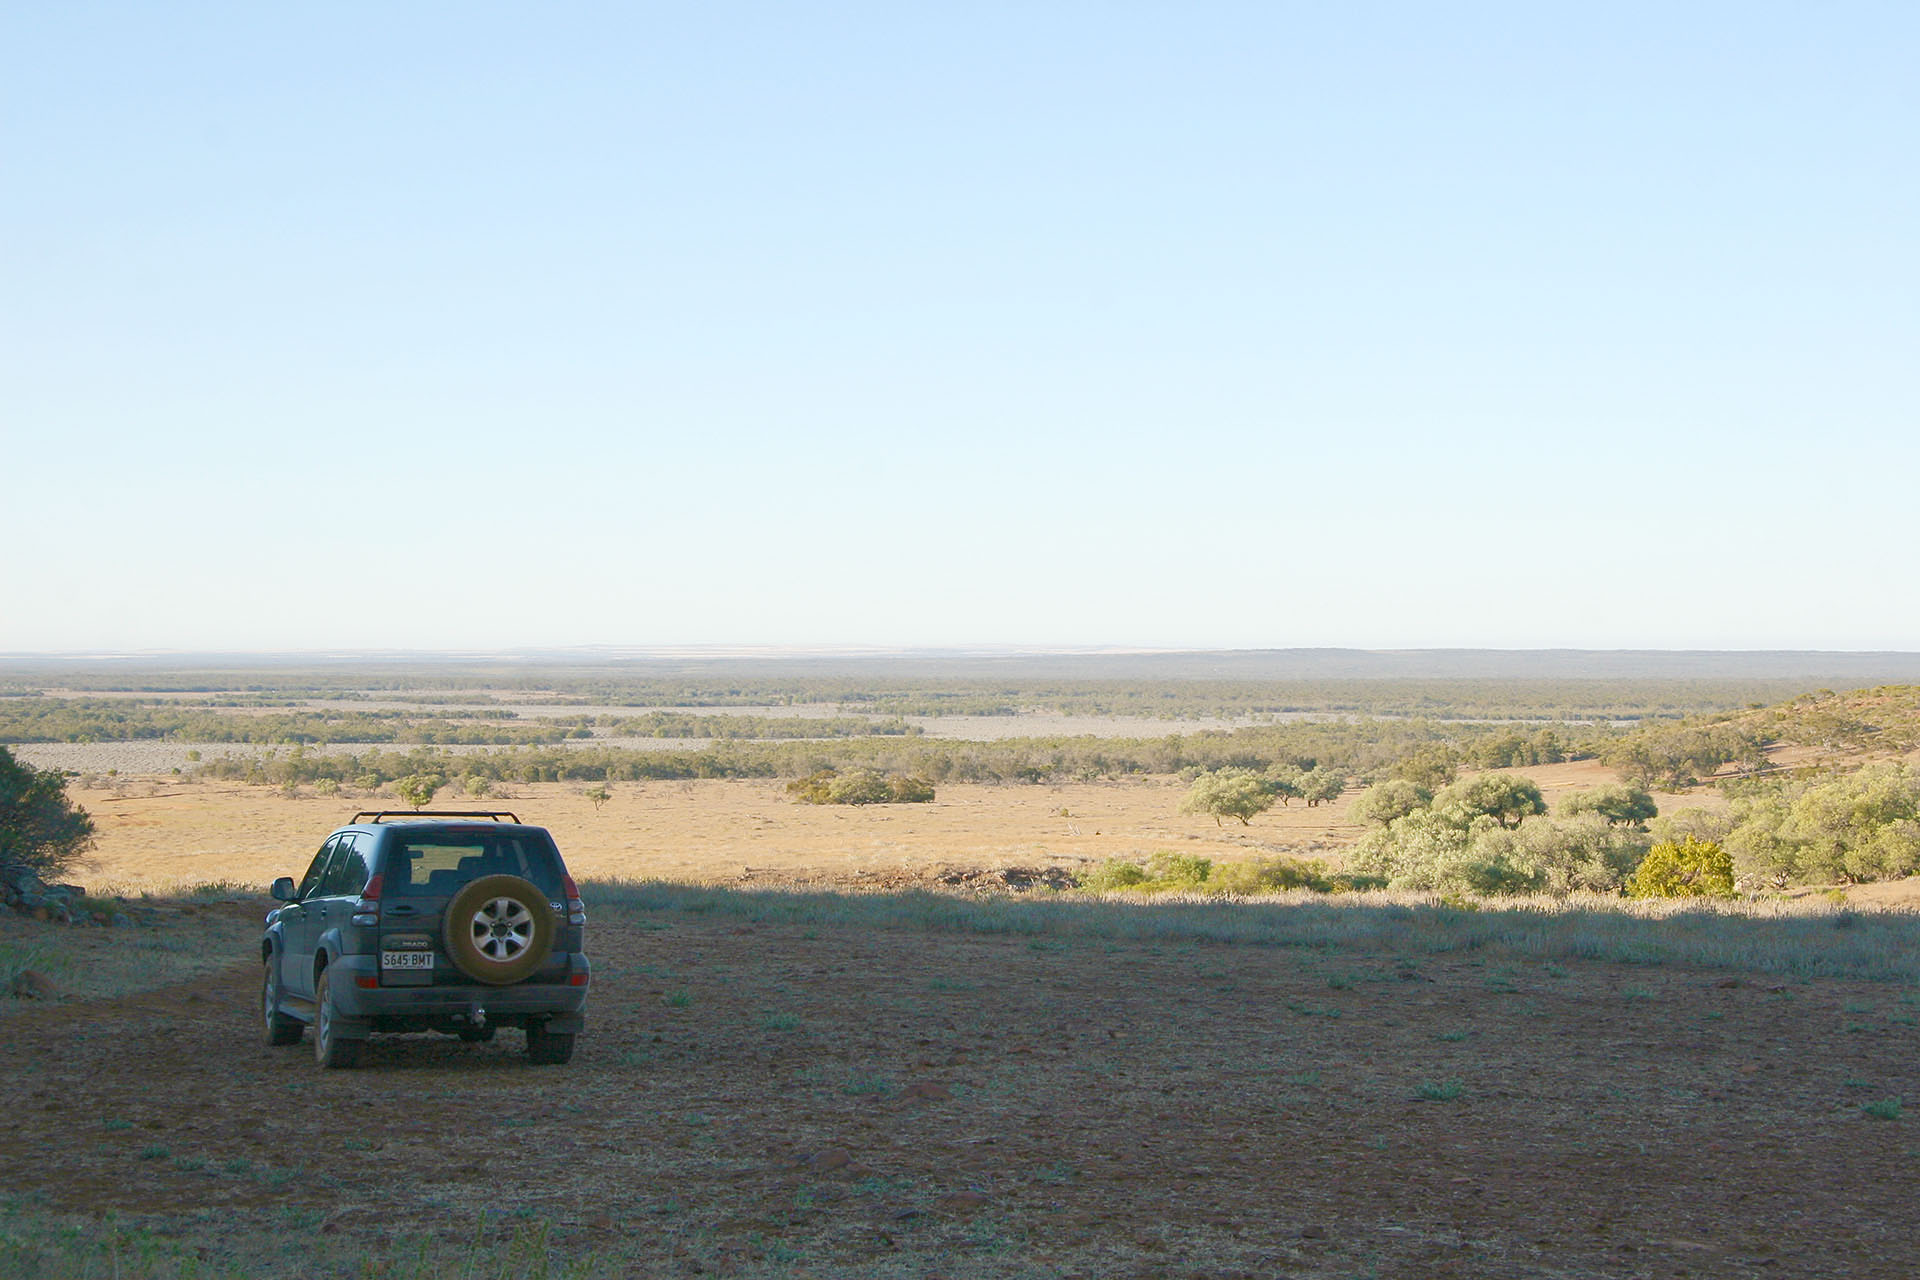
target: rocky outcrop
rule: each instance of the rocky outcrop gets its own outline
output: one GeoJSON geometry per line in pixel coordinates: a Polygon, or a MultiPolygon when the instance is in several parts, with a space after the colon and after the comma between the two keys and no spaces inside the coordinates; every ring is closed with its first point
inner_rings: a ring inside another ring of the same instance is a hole
{"type": "Polygon", "coordinates": [[[128,926],[134,923],[123,901],[115,900],[111,905],[92,900],[84,886],[69,884],[48,885],[33,868],[19,864],[0,865],[0,909],[41,921],[79,926],[128,926]]]}

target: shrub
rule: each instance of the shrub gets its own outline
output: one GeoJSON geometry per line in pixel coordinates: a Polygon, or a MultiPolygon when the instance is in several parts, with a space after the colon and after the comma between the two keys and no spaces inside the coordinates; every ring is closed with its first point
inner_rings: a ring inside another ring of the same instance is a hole
{"type": "Polygon", "coordinates": [[[1351,886],[1333,875],[1323,862],[1275,858],[1223,864],[1212,869],[1207,886],[1209,892],[1250,896],[1259,894],[1301,889],[1324,893],[1351,886]]]}
{"type": "Polygon", "coordinates": [[[92,843],[94,825],[85,811],[67,800],[64,776],[57,771],[37,769],[17,761],[5,747],[0,747],[0,864],[24,865],[43,878],[55,877],[77,863],[92,843]]]}
{"type": "Polygon", "coordinates": [[[1364,888],[1382,887],[1380,882],[1363,877],[1333,874],[1323,862],[1283,858],[1261,859],[1215,865],[1209,858],[1163,851],[1150,856],[1145,867],[1129,861],[1112,861],[1076,877],[1077,887],[1094,893],[1128,890],[1144,893],[1174,892],[1250,896],[1302,889],[1323,893],[1364,888]]]}
{"type": "Polygon", "coordinates": [[[1877,764],[1849,774],[1786,782],[1744,783],[1733,787],[1732,825],[1723,839],[1742,879],[1775,885],[1898,878],[1920,868],[1920,772],[1899,764],[1877,764]]]}
{"type": "Polygon", "coordinates": [[[1157,886],[1171,890],[1197,888],[1208,880],[1213,866],[1211,859],[1199,856],[1162,851],[1154,854],[1148,861],[1147,870],[1157,886]]]}
{"type": "Polygon", "coordinates": [[[855,769],[842,774],[830,769],[818,771],[788,783],[787,790],[798,802],[813,804],[844,804],[927,803],[935,798],[935,788],[932,782],[919,775],[886,775],[873,769],[855,769]]]}
{"type": "Polygon", "coordinates": [[[1473,811],[1458,803],[1440,804],[1431,809],[1418,809],[1383,826],[1373,826],[1357,845],[1349,864],[1358,872],[1384,878],[1390,888],[1453,894],[1567,893],[1577,891],[1613,892],[1642,858],[1645,838],[1635,831],[1610,828],[1603,819],[1590,814],[1565,822],[1536,822],[1509,828],[1490,815],[1473,811]]]}
{"type": "Polygon", "coordinates": [[[444,779],[436,774],[416,773],[397,779],[393,784],[396,794],[404,801],[417,810],[429,803],[444,784],[444,779]]]}
{"type": "Polygon", "coordinates": [[[1732,857],[1721,845],[1689,836],[1678,844],[1668,841],[1654,844],[1626,884],[1627,894],[1637,898],[1730,897],[1734,895],[1732,857]]]}
{"type": "Polygon", "coordinates": [[[1144,870],[1135,863],[1114,860],[1076,878],[1080,888],[1095,892],[1101,892],[1140,887],[1148,878],[1144,870]]]}
{"type": "Polygon", "coordinates": [[[927,803],[934,800],[936,794],[934,784],[928,779],[915,775],[895,775],[889,779],[891,803],[927,803]]]}

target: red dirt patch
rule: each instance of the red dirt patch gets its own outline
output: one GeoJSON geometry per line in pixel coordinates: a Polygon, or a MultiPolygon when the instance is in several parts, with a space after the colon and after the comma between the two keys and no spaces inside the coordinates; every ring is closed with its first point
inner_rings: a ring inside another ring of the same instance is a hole
{"type": "Polygon", "coordinates": [[[268,1050],[254,1032],[256,966],[241,962],[211,981],[119,1001],[37,1009],[9,1017],[0,1049],[0,1186],[39,1191],[49,1209],[150,1215],[212,1248],[304,1212],[331,1241],[375,1249],[403,1234],[469,1238],[482,1211],[551,1220],[563,1254],[598,1252],[637,1274],[726,1273],[769,1267],[801,1274],[1460,1276],[1913,1275],[1920,1265],[1902,1198],[1915,1164],[1911,1120],[1873,1120],[1862,1104],[1920,1093],[1919,1037],[1899,988],[1604,964],[1505,963],[1465,954],[1415,957],[778,926],[617,910],[597,920],[590,1025],[569,1068],[526,1067],[515,1032],[478,1047],[435,1036],[377,1039],[363,1070],[320,1073],[307,1049],[268,1050]]]}

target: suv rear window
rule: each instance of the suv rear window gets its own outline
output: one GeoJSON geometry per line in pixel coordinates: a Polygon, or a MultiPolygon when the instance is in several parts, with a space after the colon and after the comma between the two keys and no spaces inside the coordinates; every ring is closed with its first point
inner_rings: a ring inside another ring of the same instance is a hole
{"type": "Polygon", "coordinates": [[[414,891],[448,896],[482,875],[507,874],[527,879],[551,900],[561,897],[562,886],[557,853],[549,839],[482,830],[413,832],[390,839],[384,870],[388,892],[414,891]]]}

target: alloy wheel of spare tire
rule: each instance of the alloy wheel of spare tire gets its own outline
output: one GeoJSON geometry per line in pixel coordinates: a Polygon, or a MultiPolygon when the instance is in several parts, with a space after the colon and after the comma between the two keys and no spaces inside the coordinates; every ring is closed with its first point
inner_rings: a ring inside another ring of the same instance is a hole
{"type": "Polygon", "coordinates": [[[544,895],[530,882],[514,875],[489,875],[471,882],[452,897],[442,921],[442,938],[456,968],[479,983],[503,986],[526,979],[549,957],[554,940],[555,916],[544,895]]]}
{"type": "Polygon", "coordinates": [[[280,1011],[278,973],[279,956],[275,955],[266,960],[262,991],[263,1031],[265,1042],[271,1046],[285,1046],[298,1043],[302,1037],[304,1024],[280,1011]]]}

